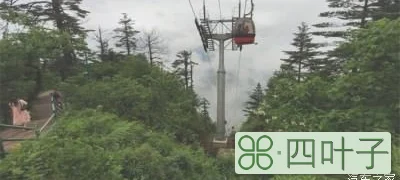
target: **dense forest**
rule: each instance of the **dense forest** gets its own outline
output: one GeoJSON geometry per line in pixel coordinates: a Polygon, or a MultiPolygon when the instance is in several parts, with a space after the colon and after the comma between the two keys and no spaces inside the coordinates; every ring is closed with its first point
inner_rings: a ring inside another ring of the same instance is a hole
{"type": "MultiPolygon", "coordinates": [[[[8,102],[18,96],[32,101],[39,92],[50,89],[62,91],[66,109],[48,133],[35,141],[25,142],[0,162],[0,179],[52,179],[63,180],[112,179],[209,180],[304,179],[325,180],[344,179],[348,176],[320,175],[246,175],[236,175],[234,169],[234,157],[229,155],[219,156],[205,153],[202,144],[210,140],[216,127],[208,113],[209,102],[194,91],[193,66],[198,64],[191,59],[192,51],[188,49],[177,52],[172,64],[173,71],[164,68],[161,56],[164,50],[161,37],[155,32],[139,32],[129,14],[124,13],[115,27],[113,41],[104,37],[102,28],[95,30],[85,29],[81,22],[90,12],[81,8],[81,0],[49,0],[22,2],[15,0],[1,0],[0,9],[2,35],[0,41],[0,123],[11,124],[8,102]],[[98,49],[90,49],[87,43],[88,33],[95,33],[98,49]]],[[[319,16],[332,18],[332,22],[313,24],[318,30],[312,32],[309,23],[300,24],[291,44],[295,50],[285,52],[280,68],[269,80],[264,88],[260,82],[255,88],[244,108],[246,117],[240,131],[269,132],[285,131],[292,132],[311,132],[384,131],[392,133],[392,172],[400,176],[400,2],[396,0],[362,0],[358,1],[336,0],[326,0],[331,12],[322,12],[319,16]],[[328,28],[335,25],[334,17],[346,21],[340,26],[353,28],[346,31],[333,31],[328,28]],[[335,43],[314,43],[314,36],[342,39],[335,43]],[[327,46],[334,46],[328,51],[322,50],[327,46]]]]}

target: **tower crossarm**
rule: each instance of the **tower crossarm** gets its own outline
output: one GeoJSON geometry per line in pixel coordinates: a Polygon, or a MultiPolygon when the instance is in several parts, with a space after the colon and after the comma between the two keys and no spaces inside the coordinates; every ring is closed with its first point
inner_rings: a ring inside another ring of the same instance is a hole
{"type": "Polygon", "coordinates": [[[228,33],[216,33],[214,32],[215,28],[211,29],[211,25],[213,27],[218,25],[222,25],[226,28],[230,26],[234,23],[234,19],[229,19],[213,20],[206,18],[204,18],[199,21],[196,18],[196,26],[199,32],[205,51],[215,51],[214,40],[220,41],[218,40],[228,40],[232,38],[232,31],[229,27],[228,29],[228,33]],[[228,24],[230,25],[225,25],[228,24]]]}

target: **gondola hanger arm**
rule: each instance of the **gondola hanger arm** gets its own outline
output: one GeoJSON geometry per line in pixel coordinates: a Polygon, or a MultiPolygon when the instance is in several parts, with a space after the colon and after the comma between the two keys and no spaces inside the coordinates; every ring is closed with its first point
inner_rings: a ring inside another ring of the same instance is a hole
{"type": "MultiPolygon", "coordinates": [[[[251,9],[249,13],[245,14],[244,13],[244,17],[250,16],[251,19],[253,16],[254,4],[253,0],[250,0],[251,5],[251,9]]],[[[247,9],[243,10],[246,11],[246,10],[247,9]]],[[[247,1],[246,2],[247,4],[247,1]]]]}

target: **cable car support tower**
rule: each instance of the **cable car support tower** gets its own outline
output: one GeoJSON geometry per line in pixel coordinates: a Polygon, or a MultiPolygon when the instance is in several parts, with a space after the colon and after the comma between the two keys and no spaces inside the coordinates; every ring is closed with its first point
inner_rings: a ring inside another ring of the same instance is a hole
{"type": "Polygon", "coordinates": [[[217,113],[216,134],[214,138],[214,144],[225,144],[227,141],[225,125],[226,124],[225,113],[225,78],[226,74],[224,60],[224,53],[227,46],[231,45],[230,49],[233,51],[242,50],[242,45],[253,44],[255,35],[255,28],[252,20],[254,5],[252,0],[251,0],[251,9],[249,13],[245,14],[241,17],[241,4],[239,0],[239,8],[238,15],[231,18],[233,19],[226,19],[212,20],[206,16],[206,7],[203,0],[203,16],[199,21],[196,17],[195,23],[201,38],[204,49],[206,52],[211,51],[215,51],[215,42],[217,42],[219,49],[219,63],[217,73],[217,113]],[[246,32],[243,31],[246,25],[246,32]],[[230,41],[226,46],[226,41],[230,41]],[[250,34],[248,29],[250,26],[250,34]]]}

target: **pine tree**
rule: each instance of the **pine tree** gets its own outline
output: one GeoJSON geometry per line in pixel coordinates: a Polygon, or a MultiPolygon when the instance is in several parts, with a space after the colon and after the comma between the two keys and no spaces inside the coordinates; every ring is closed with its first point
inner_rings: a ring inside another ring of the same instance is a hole
{"type": "Polygon", "coordinates": [[[372,20],[376,21],[381,19],[386,18],[393,20],[394,20],[400,17],[400,0],[377,0],[379,1],[375,3],[370,6],[376,7],[372,10],[373,12],[372,20]]]}
{"type": "Polygon", "coordinates": [[[113,30],[118,34],[114,37],[117,38],[118,43],[117,41],[116,45],[117,47],[121,47],[125,48],[127,55],[131,55],[134,50],[135,52],[137,45],[137,40],[135,36],[140,32],[136,30],[135,30],[133,26],[134,26],[134,22],[131,18],[130,19],[126,13],[123,13],[123,17],[120,19],[119,24],[122,26],[113,30]]]}
{"type": "Polygon", "coordinates": [[[23,4],[20,4],[20,7],[26,11],[30,15],[35,18],[35,23],[48,22],[52,22],[58,30],[63,31],[61,32],[66,32],[72,36],[77,36],[85,38],[87,34],[85,28],[81,25],[80,21],[88,15],[89,11],[84,10],[79,7],[83,0],[44,0],[42,1],[35,1],[23,4]]]}
{"type": "Polygon", "coordinates": [[[172,67],[175,69],[175,73],[180,76],[183,77],[185,85],[185,88],[188,89],[189,87],[190,70],[189,67],[190,65],[192,52],[191,52],[184,50],[185,51],[180,51],[177,55],[177,59],[172,63],[172,67]]]}
{"type": "Polygon", "coordinates": [[[206,119],[210,118],[208,110],[209,108],[210,103],[209,102],[206,98],[203,98],[201,99],[199,104],[201,109],[200,108],[200,113],[203,118],[208,118],[206,119]]]}
{"type": "Polygon", "coordinates": [[[315,57],[319,54],[316,50],[318,45],[312,42],[312,38],[308,28],[307,24],[303,22],[298,28],[298,33],[294,33],[295,37],[291,44],[297,49],[293,51],[282,51],[286,54],[290,56],[286,59],[280,59],[284,62],[281,67],[283,71],[296,77],[297,81],[300,82],[303,76],[302,71],[304,68],[308,68],[311,71],[319,71],[322,65],[322,60],[315,57]]]}
{"type": "MultiPolygon", "coordinates": [[[[327,18],[334,18],[344,20],[343,24],[328,22],[319,23],[312,26],[320,28],[329,28],[331,29],[335,27],[358,27],[364,28],[368,20],[378,20],[386,17],[388,18],[395,19],[400,16],[400,5],[399,0],[334,0],[326,0],[328,3],[328,7],[332,9],[331,11],[323,12],[319,14],[320,17],[327,18]]],[[[328,37],[335,37],[344,38],[346,35],[346,28],[345,29],[333,31],[329,30],[324,30],[315,32],[312,34],[316,35],[328,37]]]]}
{"type": "Polygon", "coordinates": [[[29,16],[34,19],[29,25],[34,26],[40,23],[53,23],[56,28],[65,35],[69,37],[68,43],[63,45],[63,57],[56,60],[55,65],[56,68],[60,73],[62,80],[66,80],[67,76],[71,75],[73,66],[79,63],[77,55],[85,55],[84,51],[87,51],[85,40],[87,36],[87,31],[80,23],[81,19],[83,19],[87,16],[89,12],[80,8],[81,0],[44,0],[42,1],[35,1],[22,4],[19,5],[20,8],[26,11],[29,16]]]}
{"type": "MultiPolygon", "coordinates": [[[[364,28],[368,21],[375,21],[384,18],[395,19],[400,17],[400,0],[331,0],[327,0],[328,6],[331,10],[326,12],[320,13],[319,16],[325,18],[333,18],[336,23],[332,22],[325,22],[312,25],[320,29],[311,34],[318,36],[323,36],[327,38],[335,38],[336,41],[329,43],[320,43],[320,46],[336,46],[344,40],[347,36],[349,28],[364,28]],[[339,24],[336,20],[342,21],[339,24]],[[340,28],[339,30],[335,30],[335,28],[340,28]]],[[[344,62],[339,56],[343,53],[336,50],[329,50],[323,53],[325,56],[323,60],[326,65],[323,75],[331,75],[340,74],[342,69],[342,65],[344,62]]]]}
{"type": "Polygon", "coordinates": [[[259,107],[262,102],[264,95],[262,88],[260,83],[258,83],[256,87],[253,91],[251,95],[250,96],[250,100],[246,102],[246,106],[244,112],[248,113],[246,115],[246,116],[250,116],[254,114],[252,113],[259,107]]]}

